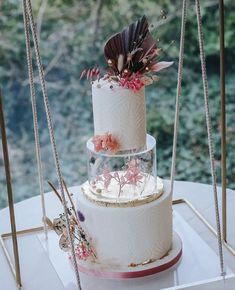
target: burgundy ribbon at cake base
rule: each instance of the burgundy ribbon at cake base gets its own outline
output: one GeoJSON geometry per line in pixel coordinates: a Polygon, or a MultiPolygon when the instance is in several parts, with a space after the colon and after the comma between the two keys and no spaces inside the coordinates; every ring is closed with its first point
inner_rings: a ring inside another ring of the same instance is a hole
{"type": "Polygon", "coordinates": [[[180,259],[182,255],[182,248],[179,253],[171,260],[161,265],[155,266],[155,267],[143,270],[124,272],[113,272],[103,271],[96,269],[87,268],[82,265],[78,265],[78,270],[86,274],[97,277],[101,278],[112,279],[122,279],[137,278],[151,275],[159,273],[164,271],[174,266],[180,259]]]}

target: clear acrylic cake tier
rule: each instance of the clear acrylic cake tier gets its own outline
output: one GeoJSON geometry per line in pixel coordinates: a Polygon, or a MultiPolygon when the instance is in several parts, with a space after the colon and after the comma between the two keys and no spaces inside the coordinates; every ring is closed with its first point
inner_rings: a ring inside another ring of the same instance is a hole
{"type": "Polygon", "coordinates": [[[162,188],[159,180],[157,183],[156,160],[156,141],[154,137],[147,135],[146,142],[146,148],[140,151],[132,150],[110,154],[106,152],[96,152],[91,138],[87,141],[88,159],[88,183],[90,192],[98,198],[117,202],[125,202],[148,198],[156,198],[159,193],[158,183],[162,188]]]}

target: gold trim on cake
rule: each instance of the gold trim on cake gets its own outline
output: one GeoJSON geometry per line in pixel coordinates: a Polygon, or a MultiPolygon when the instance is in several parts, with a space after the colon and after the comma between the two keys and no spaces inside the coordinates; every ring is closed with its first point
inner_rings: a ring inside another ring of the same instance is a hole
{"type": "Polygon", "coordinates": [[[172,250],[172,246],[171,249],[165,254],[161,257],[157,259],[155,258],[151,258],[139,263],[130,263],[128,266],[128,267],[133,268],[135,267],[147,265],[153,263],[162,259],[168,256],[171,250],[172,250]]]}

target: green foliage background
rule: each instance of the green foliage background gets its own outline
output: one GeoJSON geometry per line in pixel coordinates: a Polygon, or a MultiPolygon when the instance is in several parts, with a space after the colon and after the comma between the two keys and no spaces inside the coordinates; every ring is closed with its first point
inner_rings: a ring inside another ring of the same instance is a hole
{"type": "MultiPolygon", "coordinates": [[[[148,0],[142,1],[106,0],[34,0],[33,4],[36,23],[40,38],[40,44],[43,62],[45,69],[49,95],[54,118],[55,130],[64,176],[69,185],[79,184],[87,179],[85,142],[93,133],[91,94],[90,84],[78,80],[82,69],[97,64],[104,67],[103,46],[108,37],[120,30],[144,14],[154,26],[153,33],[159,45],[164,51],[163,60],[174,60],[174,65],[160,74],[160,81],[147,88],[148,132],[154,135],[157,139],[158,175],[169,179],[172,146],[174,111],[180,31],[181,1],[167,0],[148,0]],[[166,19],[160,18],[162,9],[168,14],[166,19]]],[[[37,178],[31,108],[27,74],[25,44],[22,14],[21,1],[7,0],[0,3],[0,83],[3,89],[9,146],[10,151],[15,198],[18,201],[39,193],[37,178]]],[[[184,76],[182,93],[177,165],[177,179],[211,183],[208,154],[206,129],[198,47],[197,26],[193,0],[189,6],[185,48],[184,76]]],[[[215,144],[216,162],[219,183],[220,181],[220,111],[219,88],[219,29],[218,0],[204,0],[202,4],[203,28],[205,39],[211,111],[215,144]]],[[[234,128],[235,120],[235,100],[234,96],[235,58],[235,1],[227,0],[225,6],[226,77],[227,111],[228,186],[235,189],[233,149],[235,148],[234,128]]],[[[49,190],[46,183],[48,179],[56,183],[56,176],[53,163],[38,77],[36,73],[37,92],[45,183],[45,191],[49,190]]],[[[6,206],[6,192],[2,153],[0,149],[0,207],[6,206]]]]}

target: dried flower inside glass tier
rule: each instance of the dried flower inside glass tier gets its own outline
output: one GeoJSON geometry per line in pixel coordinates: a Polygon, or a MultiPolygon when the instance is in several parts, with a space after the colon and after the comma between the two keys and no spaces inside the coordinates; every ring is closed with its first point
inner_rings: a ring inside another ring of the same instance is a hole
{"type": "MultiPolygon", "coordinates": [[[[156,42],[153,38],[149,30],[149,26],[146,17],[144,16],[120,32],[116,34],[109,39],[105,45],[104,50],[104,54],[108,65],[107,74],[103,77],[118,82],[119,85],[131,90],[136,91],[140,90],[143,86],[151,84],[155,79],[153,73],[158,72],[163,69],[168,67],[174,63],[163,61],[159,62],[158,59],[161,49],[157,47],[156,42]],[[148,78],[142,78],[146,76],[148,78]]],[[[81,73],[81,78],[85,76],[90,80],[99,79],[100,75],[100,70],[96,67],[92,68],[86,69],[81,73]]]]}
{"type": "Polygon", "coordinates": [[[141,183],[144,176],[143,175],[140,170],[139,163],[138,159],[131,159],[131,160],[127,162],[126,167],[127,167],[126,171],[122,171],[110,172],[110,170],[106,165],[103,170],[102,175],[98,175],[96,178],[96,181],[103,183],[104,189],[108,189],[109,186],[112,180],[113,180],[118,184],[119,188],[118,196],[120,197],[122,190],[125,185],[131,185],[136,186],[140,183],[141,183]]]}

